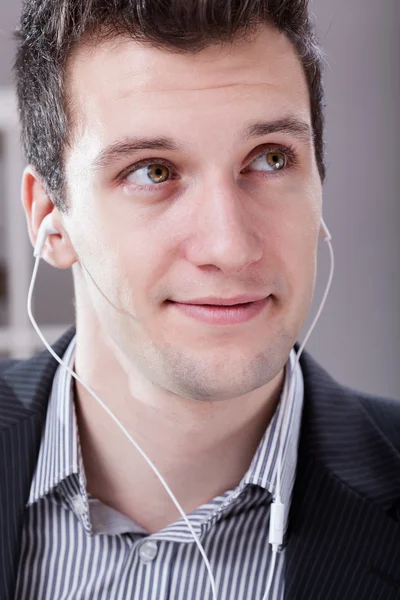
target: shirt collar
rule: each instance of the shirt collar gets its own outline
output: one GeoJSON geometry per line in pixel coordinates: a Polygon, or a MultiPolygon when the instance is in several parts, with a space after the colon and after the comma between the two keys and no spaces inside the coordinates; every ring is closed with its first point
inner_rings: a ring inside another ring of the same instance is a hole
{"type": "MultiPolygon", "coordinates": [[[[78,433],[75,410],[72,394],[72,376],[60,364],[54,376],[40,448],[35,472],[32,482],[27,506],[33,504],[56,488],[59,483],[71,475],[76,474],[81,476],[86,484],[84,473],[81,462],[81,458],[78,441],[78,433]]],[[[76,336],[74,336],[62,358],[63,362],[73,370],[76,336]]]]}

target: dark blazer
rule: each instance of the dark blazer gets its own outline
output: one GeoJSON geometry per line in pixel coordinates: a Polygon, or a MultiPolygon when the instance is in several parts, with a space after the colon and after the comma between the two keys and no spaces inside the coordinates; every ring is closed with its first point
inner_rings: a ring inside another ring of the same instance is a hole
{"type": "MultiPolygon", "coordinates": [[[[336,383],[308,354],[304,352],[300,361],[304,377],[305,396],[299,445],[298,465],[289,520],[285,557],[286,600],[400,600],[400,401],[379,398],[356,392],[336,383]]],[[[36,463],[52,380],[58,364],[46,350],[27,361],[7,361],[0,363],[0,600],[12,600],[17,577],[24,512],[36,463]]],[[[53,347],[59,355],[64,352],[74,333],[73,327],[53,347]]]]}

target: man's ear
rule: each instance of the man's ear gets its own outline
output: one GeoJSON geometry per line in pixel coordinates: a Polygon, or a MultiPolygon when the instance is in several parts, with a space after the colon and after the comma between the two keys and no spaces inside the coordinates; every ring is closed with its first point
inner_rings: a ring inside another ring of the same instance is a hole
{"type": "Polygon", "coordinates": [[[56,234],[49,235],[43,249],[41,256],[44,260],[52,266],[61,269],[69,268],[77,261],[77,257],[68,234],[65,228],[62,217],[59,210],[55,206],[47,193],[41,179],[37,174],[33,166],[29,164],[24,170],[22,178],[22,187],[21,192],[22,202],[26,217],[29,235],[33,247],[35,247],[38,231],[43,219],[51,212],[54,227],[60,232],[56,234]]]}

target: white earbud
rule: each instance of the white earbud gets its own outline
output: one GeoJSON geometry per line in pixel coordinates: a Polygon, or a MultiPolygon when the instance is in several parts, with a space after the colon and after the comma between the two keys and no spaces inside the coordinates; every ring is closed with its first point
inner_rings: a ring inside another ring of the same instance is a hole
{"type": "Polygon", "coordinates": [[[52,217],[52,213],[49,213],[43,220],[40,226],[38,233],[33,255],[36,257],[40,256],[45,243],[48,236],[52,234],[57,234],[60,232],[53,226],[52,217]]]}

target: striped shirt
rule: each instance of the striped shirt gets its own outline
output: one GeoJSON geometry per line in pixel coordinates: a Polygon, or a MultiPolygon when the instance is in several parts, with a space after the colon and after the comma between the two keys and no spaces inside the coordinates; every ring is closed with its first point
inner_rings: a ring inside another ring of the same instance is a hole
{"type": "MultiPolygon", "coordinates": [[[[183,518],[151,534],[124,515],[88,495],[75,411],[72,378],[64,368],[59,366],[54,377],[36,470],[33,478],[25,515],[15,600],[213,600],[212,592],[206,565],[183,518]]],[[[281,482],[281,497],[285,507],[284,523],[286,532],[297,463],[297,452],[303,400],[303,377],[298,364],[295,373],[295,393],[286,406],[280,401],[255,453],[250,466],[237,487],[228,490],[190,513],[188,518],[206,553],[214,576],[218,600],[262,600],[265,591],[272,550],[268,542],[270,505],[275,487],[279,431],[286,410],[289,422],[284,439],[281,482]]],[[[284,600],[284,576],[285,539],[277,557],[269,600],[284,600]]],[[[64,362],[74,369],[75,337],[63,357],[64,362]]],[[[289,371],[294,367],[295,353],[292,349],[285,371],[284,392],[287,388],[289,371]]]]}

